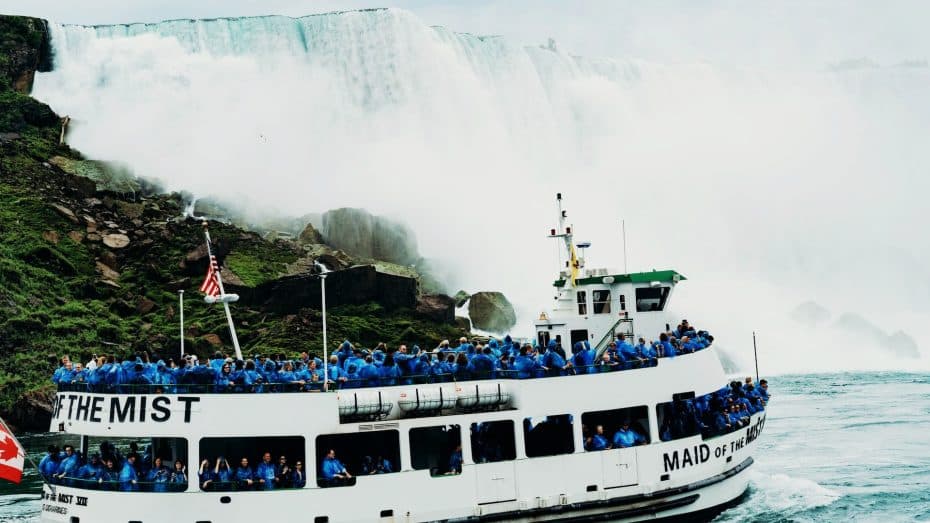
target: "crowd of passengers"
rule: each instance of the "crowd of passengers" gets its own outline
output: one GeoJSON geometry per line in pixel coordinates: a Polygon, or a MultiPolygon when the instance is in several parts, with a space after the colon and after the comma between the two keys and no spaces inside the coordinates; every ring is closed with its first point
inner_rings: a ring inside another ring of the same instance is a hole
{"type": "Polygon", "coordinates": [[[680,399],[664,405],[663,422],[659,429],[661,441],[667,441],[700,434],[708,438],[737,430],[748,425],[750,416],[765,409],[769,397],[767,380],[762,379],[756,387],[751,377],[746,377],[744,383],[736,381],[712,393],[690,399],[680,399]]]}
{"type": "Polygon", "coordinates": [[[104,440],[99,447],[99,451],[87,458],[71,445],[65,445],[63,449],[53,445],[48,447],[47,452],[38,465],[41,474],[50,483],[89,489],[124,491],[177,492],[187,489],[187,473],[185,463],[178,458],[171,467],[159,456],[153,456],[149,445],[140,457],[136,443],[131,443],[127,453],[123,454],[110,442],[104,440]]]}
{"type": "Polygon", "coordinates": [[[421,350],[417,345],[392,348],[381,342],[372,350],[356,347],[347,340],[330,356],[325,379],[323,360],[305,352],[293,360],[284,356],[268,357],[257,355],[245,360],[234,360],[219,352],[209,359],[201,360],[191,353],[177,361],[143,353],[123,360],[113,356],[95,356],[85,365],[63,357],[51,380],[59,386],[84,387],[91,391],[112,390],[130,392],[137,386],[144,386],[146,390],[169,393],[184,389],[207,387],[216,392],[266,392],[321,389],[325,381],[335,387],[346,388],[497,378],[529,378],[621,370],[656,365],[658,358],[669,358],[707,348],[714,338],[705,331],[695,329],[685,319],[672,331],[660,333],[657,342],[640,337],[635,345],[622,334],[610,342],[600,357],[587,340],[574,343],[569,354],[555,339],[541,345],[517,342],[508,335],[501,340],[492,338],[486,343],[470,343],[464,336],[454,348],[446,339],[432,351],[421,350]]]}
{"type": "Polygon", "coordinates": [[[215,460],[203,459],[198,470],[200,489],[208,491],[253,490],[272,490],[284,488],[303,488],[306,484],[306,475],[303,459],[297,459],[291,467],[285,455],[279,455],[277,462],[273,461],[271,452],[265,452],[260,462],[255,466],[251,466],[247,456],[242,456],[236,466],[231,466],[225,457],[219,456],[215,460]]]}

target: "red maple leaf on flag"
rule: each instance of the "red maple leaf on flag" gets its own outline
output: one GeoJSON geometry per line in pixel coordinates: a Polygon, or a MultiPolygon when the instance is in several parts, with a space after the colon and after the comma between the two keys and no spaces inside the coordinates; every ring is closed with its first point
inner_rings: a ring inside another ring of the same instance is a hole
{"type": "Polygon", "coordinates": [[[0,443],[0,460],[6,461],[14,459],[20,455],[20,451],[19,447],[13,439],[12,437],[6,436],[0,443]]]}

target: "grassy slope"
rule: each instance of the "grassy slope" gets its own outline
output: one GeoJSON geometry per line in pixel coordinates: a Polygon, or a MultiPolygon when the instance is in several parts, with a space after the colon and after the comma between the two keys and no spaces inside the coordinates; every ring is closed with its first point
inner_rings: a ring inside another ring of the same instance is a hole
{"type": "MultiPolygon", "coordinates": [[[[222,308],[204,305],[196,291],[201,273],[181,266],[185,254],[202,243],[200,226],[193,222],[165,223],[180,214],[180,202],[176,195],[154,195],[145,200],[144,229],[152,242],[147,246],[136,240],[127,248],[111,253],[99,243],[71,239],[69,232],[85,232],[85,223],[74,224],[54,210],[51,204],[64,204],[80,215],[81,199],[70,189],[67,175],[43,162],[54,156],[80,160],[80,154],[58,143],[58,119],[48,107],[25,95],[8,91],[8,84],[0,85],[0,133],[17,132],[20,137],[0,141],[0,416],[25,395],[52,388],[49,379],[56,355],[69,354],[86,362],[92,353],[113,353],[124,356],[145,350],[168,355],[178,347],[177,288],[184,288],[189,299],[186,306],[187,348],[204,355],[215,350],[204,335],[220,334],[227,352],[231,350],[222,308]],[[102,283],[94,262],[113,253],[118,258],[119,289],[102,283]],[[152,311],[141,315],[135,306],[144,298],[156,303],[152,311]]],[[[410,311],[387,312],[376,304],[332,309],[328,321],[331,350],[345,338],[369,346],[381,340],[393,345],[402,342],[433,346],[441,339],[461,335],[454,327],[417,319],[410,311]]],[[[238,333],[246,355],[254,352],[295,354],[301,351],[322,352],[321,318],[317,311],[305,310],[279,315],[234,306],[238,333]]],[[[248,286],[272,279],[300,255],[295,246],[285,241],[269,242],[234,227],[215,223],[210,228],[215,241],[229,251],[227,264],[248,286]]],[[[118,194],[97,194],[117,215],[121,199],[118,194]]],[[[0,32],[20,26],[0,16],[0,32]]],[[[0,43],[23,39],[0,34],[0,43]]]]}

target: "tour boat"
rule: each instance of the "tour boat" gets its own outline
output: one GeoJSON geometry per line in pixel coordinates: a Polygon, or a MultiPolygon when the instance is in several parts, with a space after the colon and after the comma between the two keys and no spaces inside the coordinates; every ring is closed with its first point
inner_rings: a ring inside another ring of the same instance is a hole
{"type": "MultiPolygon", "coordinates": [[[[188,471],[186,483],[159,492],[147,487],[130,492],[67,480],[43,486],[42,521],[77,523],[277,522],[578,521],[639,521],[661,519],[707,520],[745,495],[756,442],[765,424],[765,409],[752,414],[747,425],[725,433],[660,436],[671,405],[716,392],[729,384],[714,344],[700,350],[641,364],[571,368],[524,380],[504,371],[473,380],[427,377],[400,378],[396,384],[369,387],[335,384],[324,391],[215,391],[209,388],[155,388],[143,391],[59,389],[49,431],[71,437],[84,455],[94,454],[101,442],[135,442],[151,456],[160,455],[169,466],[179,458],[188,471]],[[206,459],[210,470],[221,457],[234,469],[245,456],[253,468],[267,451],[275,463],[284,456],[292,469],[298,460],[304,464],[306,484],[298,488],[240,488],[236,482],[202,488],[197,466],[206,459]],[[607,439],[624,424],[632,426],[643,438],[639,445],[590,450],[587,439],[601,425],[607,439]],[[331,450],[352,479],[324,479],[323,466],[331,450]],[[379,473],[363,474],[372,461],[390,464],[379,473]]],[[[569,356],[574,343],[590,344],[600,357],[618,334],[650,340],[674,328],[680,319],[666,315],[673,291],[686,278],[674,270],[626,273],[585,267],[559,201],[559,227],[548,232],[565,247],[565,260],[554,283],[555,305],[535,319],[534,345],[560,344],[569,356]]]]}

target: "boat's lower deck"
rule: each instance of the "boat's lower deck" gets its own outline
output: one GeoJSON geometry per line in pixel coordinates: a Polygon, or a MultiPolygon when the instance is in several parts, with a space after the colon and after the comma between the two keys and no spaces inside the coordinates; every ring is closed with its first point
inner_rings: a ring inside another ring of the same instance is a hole
{"type": "Polygon", "coordinates": [[[322,488],[314,482],[303,488],[260,491],[208,492],[195,487],[183,492],[130,492],[86,490],[58,484],[47,491],[43,506],[43,521],[78,523],[170,522],[345,521],[489,521],[502,520],[531,521],[604,519],[634,521],[689,514],[726,504],[744,493],[748,480],[744,471],[751,465],[754,442],[764,425],[765,413],[754,414],[749,427],[707,440],[698,436],[628,448],[594,451],[580,449],[568,454],[483,463],[467,460],[459,474],[438,474],[430,470],[403,470],[393,473],[357,477],[351,486],[322,488]]]}

